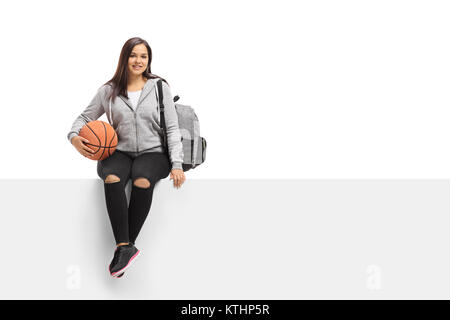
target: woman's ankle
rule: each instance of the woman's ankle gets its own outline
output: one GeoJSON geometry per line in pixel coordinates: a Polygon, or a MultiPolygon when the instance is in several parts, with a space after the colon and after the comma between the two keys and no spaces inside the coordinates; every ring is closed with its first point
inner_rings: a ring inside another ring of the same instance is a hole
{"type": "Polygon", "coordinates": [[[118,247],[124,245],[128,245],[129,243],[130,242],[125,242],[127,243],[123,242],[116,245],[118,247]]]}

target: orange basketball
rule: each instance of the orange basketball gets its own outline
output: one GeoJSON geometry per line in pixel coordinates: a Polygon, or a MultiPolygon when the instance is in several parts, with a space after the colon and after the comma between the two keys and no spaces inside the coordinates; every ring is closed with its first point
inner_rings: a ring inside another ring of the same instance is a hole
{"type": "Polygon", "coordinates": [[[115,151],[117,146],[118,140],[117,134],[112,126],[108,123],[98,120],[89,122],[83,126],[78,135],[82,137],[89,141],[89,143],[85,142],[86,145],[95,152],[91,158],[93,160],[103,160],[107,158],[112,155],[115,151]]]}

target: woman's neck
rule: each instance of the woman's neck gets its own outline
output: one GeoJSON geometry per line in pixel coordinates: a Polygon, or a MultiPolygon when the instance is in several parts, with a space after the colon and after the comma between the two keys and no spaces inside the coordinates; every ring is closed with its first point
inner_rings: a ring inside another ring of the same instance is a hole
{"type": "Polygon", "coordinates": [[[142,75],[139,76],[135,77],[129,77],[127,85],[129,91],[136,91],[144,85],[146,84],[147,79],[142,75]]]}

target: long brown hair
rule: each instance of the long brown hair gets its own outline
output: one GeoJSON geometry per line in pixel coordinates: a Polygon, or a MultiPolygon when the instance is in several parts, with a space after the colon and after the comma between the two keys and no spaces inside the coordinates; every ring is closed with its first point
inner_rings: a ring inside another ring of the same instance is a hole
{"type": "Polygon", "coordinates": [[[134,46],[139,44],[143,44],[146,46],[148,53],[148,64],[146,69],[143,73],[143,76],[148,79],[152,79],[159,78],[168,84],[166,80],[161,77],[151,73],[152,50],[146,40],[139,37],[134,37],[127,40],[123,46],[120,55],[119,60],[116,71],[113,77],[108,81],[104,85],[109,84],[113,89],[109,98],[115,99],[119,95],[121,95],[128,98],[127,90],[128,78],[128,60],[134,46]]]}

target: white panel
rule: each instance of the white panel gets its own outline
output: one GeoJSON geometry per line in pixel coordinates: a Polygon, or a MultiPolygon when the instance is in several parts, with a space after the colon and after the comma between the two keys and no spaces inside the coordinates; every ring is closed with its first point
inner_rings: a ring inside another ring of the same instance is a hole
{"type": "Polygon", "coordinates": [[[114,239],[107,214],[101,180],[86,179],[72,180],[49,180],[0,180],[0,189],[2,193],[0,231],[2,246],[0,298],[65,299],[132,299],[283,299],[320,298],[448,298],[450,259],[448,254],[449,234],[449,181],[411,180],[189,180],[179,189],[174,189],[171,182],[162,179],[155,187],[153,204],[146,222],[136,242],[142,254],[120,280],[111,278],[107,270],[114,251],[114,239]]]}

